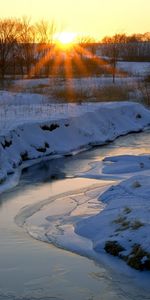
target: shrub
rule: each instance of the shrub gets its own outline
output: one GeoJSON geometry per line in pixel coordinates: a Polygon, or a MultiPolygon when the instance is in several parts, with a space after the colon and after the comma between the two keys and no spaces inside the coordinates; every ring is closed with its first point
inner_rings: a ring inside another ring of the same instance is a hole
{"type": "Polygon", "coordinates": [[[119,253],[123,251],[124,250],[126,250],[116,241],[106,241],[104,248],[106,252],[114,256],[119,256],[119,253]]]}
{"type": "Polygon", "coordinates": [[[132,267],[138,270],[150,270],[150,253],[149,253],[143,249],[142,249],[141,245],[137,244],[134,244],[132,248],[132,249],[131,253],[127,259],[127,264],[132,267]]]}

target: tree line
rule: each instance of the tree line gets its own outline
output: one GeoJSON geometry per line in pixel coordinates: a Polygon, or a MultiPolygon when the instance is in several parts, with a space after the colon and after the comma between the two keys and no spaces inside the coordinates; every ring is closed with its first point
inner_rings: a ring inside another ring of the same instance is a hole
{"type": "Polygon", "coordinates": [[[0,78],[3,80],[6,74],[20,74],[22,75],[29,74],[31,70],[33,65],[38,61],[38,59],[45,56],[52,46],[54,33],[55,33],[55,26],[54,22],[49,23],[42,20],[32,25],[30,18],[24,17],[20,19],[0,19],[0,78]]]}
{"type": "Polygon", "coordinates": [[[101,54],[109,59],[109,61],[112,66],[113,83],[114,81],[115,83],[115,79],[117,63],[119,60],[130,61],[137,61],[141,62],[148,61],[150,62],[150,32],[147,32],[143,34],[134,34],[127,36],[129,35],[123,34],[116,34],[112,36],[107,36],[102,39],[101,44],[101,54]]]}
{"type": "Polygon", "coordinates": [[[134,34],[127,36],[129,35],[123,34],[116,34],[112,36],[107,36],[102,39],[102,51],[103,55],[105,55],[109,57],[113,57],[115,56],[119,58],[120,59],[130,61],[150,61],[150,32],[147,32],[143,34],[134,34]]]}
{"type": "MultiPolygon", "coordinates": [[[[21,75],[22,77],[25,75],[31,76],[40,75],[49,76],[54,60],[57,58],[58,52],[54,53],[54,35],[56,32],[56,26],[54,22],[49,23],[43,20],[36,23],[32,23],[30,18],[24,17],[20,19],[14,18],[4,19],[0,19],[0,79],[4,79],[8,75],[21,75]]],[[[102,56],[109,58],[115,77],[116,64],[119,59],[128,60],[141,60],[150,61],[150,32],[142,34],[135,34],[128,36],[125,34],[116,34],[113,36],[106,36],[100,42],[95,42],[93,38],[87,37],[79,37],[77,43],[79,43],[81,47],[89,49],[92,55],[96,55],[98,47],[102,56]]],[[[81,59],[85,59],[84,51],[80,53],[81,59]]]]}

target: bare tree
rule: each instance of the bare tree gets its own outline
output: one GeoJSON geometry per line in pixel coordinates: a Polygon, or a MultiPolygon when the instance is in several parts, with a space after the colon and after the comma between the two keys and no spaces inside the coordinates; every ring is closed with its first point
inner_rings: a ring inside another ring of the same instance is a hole
{"type": "Polygon", "coordinates": [[[4,79],[6,72],[9,66],[9,64],[12,60],[15,47],[17,43],[18,35],[18,24],[15,19],[3,19],[5,20],[0,19],[0,76],[2,80],[4,79]]]}
{"type": "Polygon", "coordinates": [[[30,18],[24,17],[20,20],[19,35],[19,52],[20,50],[19,58],[20,62],[22,65],[22,67],[25,67],[25,72],[28,76],[30,73],[31,68],[34,63],[35,59],[35,26],[31,24],[31,22],[30,18]]]}
{"type": "Polygon", "coordinates": [[[39,44],[48,44],[53,42],[53,38],[56,31],[56,26],[54,22],[51,23],[51,24],[44,20],[43,20],[39,21],[39,22],[35,24],[36,32],[36,39],[39,44]]]}
{"type": "MultiPolygon", "coordinates": [[[[41,61],[42,66],[43,68],[41,69],[45,69],[45,75],[48,76],[50,71],[50,60],[51,62],[54,46],[54,35],[56,32],[56,26],[54,22],[48,23],[47,21],[41,20],[41,21],[35,24],[36,35],[37,47],[36,51],[37,55],[37,60],[41,61]]],[[[38,73],[41,70],[37,70],[38,73]]]]}
{"type": "Polygon", "coordinates": [[[116,74],[117,68],[117,62],[121,54],[121,50],[123,49],[124,45],[126,42],[127,41],[126,36],[125,34],[115,34],[115,35],[111,37],[107,37],[103,38],[102,43],[106,46],[103,49],[103,53],[110,58],[110,62],[112,67],[112,71],[113,83],[115,83],[116,74]]]}
{"type": "Polygon", "coordinates": [[[87,56],[91,56],[95,55],[96,51],[96,46],[95,48],[96,43],[94,38],[89,36],[85,36],[84,35],[77,37],[76,40],[77,47],[78,55],[79,53],[82,59],[83,57],[89,55],[87,56]],[[79,49],[78,47],[79,44],[79,49]]]}

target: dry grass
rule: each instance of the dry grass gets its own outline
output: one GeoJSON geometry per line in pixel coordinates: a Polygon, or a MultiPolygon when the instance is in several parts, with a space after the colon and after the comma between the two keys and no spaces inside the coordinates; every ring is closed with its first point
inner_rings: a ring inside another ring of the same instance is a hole
{"type": "Polygon", "coordinates": [[[129,214],[132,210],[132,209],[126,206],[127,207],[124,207],[123,211],[125,214],[129,214]]]}
{"type": "Polygon", "coordinates": [[[75,89],[77,90],[71,89],[70,89],[65,86],[60,89],[53,90],[53,97],[54,97],[58,100],[65,102],[65,101],[72,102],[82,102],[91,101],[95,102],[114,101],[122,101],[129,100],[129,94],[130,90],[128,86],[107,85],[109,86],[104,86],[92,88],[90,90],[90,87],[75,89]]]}
{"type": "Polygon", "coordinates": [[[142,221],[136,220],[131,223],[131,228],[132,230],[136,230],[145,225],[141,222],[142,221]]]}

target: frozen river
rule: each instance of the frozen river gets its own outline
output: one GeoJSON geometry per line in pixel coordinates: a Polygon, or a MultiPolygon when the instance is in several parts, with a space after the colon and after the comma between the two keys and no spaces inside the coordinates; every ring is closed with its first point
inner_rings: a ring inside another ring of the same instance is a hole
{"type": "Polygon", "coordinates": [[[100,185],[111,184],[111,179],[110,181],[82,178],[78,178],[78,174],[84,172],[90,168],[91,164],[101,160],[106,156],[111,156],[123,154],[142,154],[149,153],[150,145],[150,134],[148,131],[143,133],[129,135],[118,139],[113,143],[107,146],[99,147],[72,157],[68,157],[44,162],[24,170],[18,186],[0,196],[0,300],[46,300],[50,299],[77,300],[107,300],[150,299],[150,290],[136,286],[132,273],[128,276],[123,273],[117,273],[102,262],[97,264],[87,258],[78,255],[58,248],[50,244],[44,243],[30,237],[23,228],[16,225],[15,218],[21,209],[28,205],[35,204],[44,199],[51,197],[56,197],[60,194],[65,193],[70,193],[77,190],[85,190],[100,185]]]}

